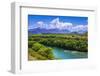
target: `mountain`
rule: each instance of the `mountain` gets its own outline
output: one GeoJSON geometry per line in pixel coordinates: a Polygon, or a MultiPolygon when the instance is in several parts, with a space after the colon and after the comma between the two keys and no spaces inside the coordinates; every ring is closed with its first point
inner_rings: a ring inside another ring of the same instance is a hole
{"type": "Polygon", "coordinates": [[[67,30],[63,30],[55,29],[51,29],[39,28],[34,28],[36,29],[32,29],[28,30],[28,32],[34,34],[47,33],[69,33],[69,31],[67,30]]]}
{"type": "Polygon", "coordinates": [[[41,28],[37,27],[39,28],[29,29],[28,32],[30,34],[35,34],[48,33],[53,33],[66,34],[64,33],[68,34],[71,33],[84,34],[86,32],[88,31],[86,30],[83,31],[81,30],[76,31],[78,30],[75,31],[71,31],[66,29],[56,29],[58,28],[52,29],[41,28]]]}

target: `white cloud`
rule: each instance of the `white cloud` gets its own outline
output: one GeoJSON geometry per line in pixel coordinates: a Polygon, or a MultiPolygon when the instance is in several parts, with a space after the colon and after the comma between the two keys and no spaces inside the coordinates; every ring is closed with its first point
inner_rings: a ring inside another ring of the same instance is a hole
{"type": "Polygon", "coordinates": [[[55,18],[57,19],[54,19],[49,23],[54,24],[59,24],[60,23],[59,18],[55,18]]]}
{"type": "Polygon", "coordinates": [[[69,30],[74,26],[72,25],[74,24],[65,22],[61,24],[61,29],[65,29],[69,30]]]}
{"type": "Polygon", "coordinates": [[[65,30],[69,30],[71,32],[82,32],[80,31],[84,32],[82,31],[87,31],[87,27],[88,29],[87,25],[73,25],[72,23],[68,22],[62,22],[58,19],[60,18],[56,18],[54,19],[47,24],[46,23],[42,21],[39,21],[35,24],[37,24],[37,27],[49,29],[54,29],[65,30]]]}
{"type": "Polygon", "coordinates": [[[76,25],[78,26],[74,26],[71,30],[71,32],[82,32],[87,31],[88,28],[87,25],[76,25]]]}
{"type": "Polygon", "coordinates": [[[52,20],[49,25],[49,29],[53,29],[58,28],[59,30],[59,27],[60,23],[59,18],[55,18],[57,19],[52,20]]]}
{"type": "Polygon", "coordinates": [[[68,30],[71,26],[72,28],[72,23],[66,22],[62,22],[58,19],[60,18],[55,18],[57,19],[52,20],[49,25],[49,29],[55,29],[56,28],[61,30],[62,29],[67,29],[68,27],[68,30]]]}
{"type": "Polygon", "coordinates": [[[42,28],[45,23],[43,21],[39,21],[36,23],[38,26],[38,27],[42,28]]]}

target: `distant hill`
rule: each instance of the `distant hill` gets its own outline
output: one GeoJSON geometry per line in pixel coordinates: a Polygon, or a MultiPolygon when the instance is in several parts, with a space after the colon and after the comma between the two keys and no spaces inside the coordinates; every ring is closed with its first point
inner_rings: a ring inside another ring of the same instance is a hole
{"type": "Polygon", "coordinates": [[[77,30],[79,31],[75,30],[77,31],[72,31],[64,29],[60,30],[62,29],[56,29],[58,28],[54,29],[50,29],[40,28],[36,28],[32,29],[29,29],[28,32],[30,34],[35,34],[48,33],[54,33],[67,34],[73,33],[74,34],[83,34],[87,32],[87,30],[82,30],[84,31],[80,30],[81,31],[77,30]]]}

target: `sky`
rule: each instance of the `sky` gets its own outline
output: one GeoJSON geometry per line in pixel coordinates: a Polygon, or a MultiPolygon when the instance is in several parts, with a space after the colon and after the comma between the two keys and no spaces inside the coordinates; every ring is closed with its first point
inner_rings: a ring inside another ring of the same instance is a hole
{"type": "Polygon", "coordinates": [[[88,17],[84,17],[74,16],[59,16],[45,15],[28,15],[28,29],[32,29],[40,27],[38,28],[52,29],[56,29],[54,28],[61,29],[59,30],[65,29],[73,31],[83,30],[81,31],[87,30],[88,24],[88,17]]]}

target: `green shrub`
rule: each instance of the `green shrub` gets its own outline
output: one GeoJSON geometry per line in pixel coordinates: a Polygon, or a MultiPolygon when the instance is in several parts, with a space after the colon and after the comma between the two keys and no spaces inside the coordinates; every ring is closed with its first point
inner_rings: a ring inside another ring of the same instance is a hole
{"type": "Polygon", "coordinates": [[[39,43],[37,41],[36,43],[32,45],[32,49],[35,51],[37,51],[42,47],[44,46],[39,43]]]}
{"type": "Polygon", "coordinates": [[[36,43],[36,41],[28,41],[28,48],[29,48],[33,47],[31,46],[36,43]]]}

